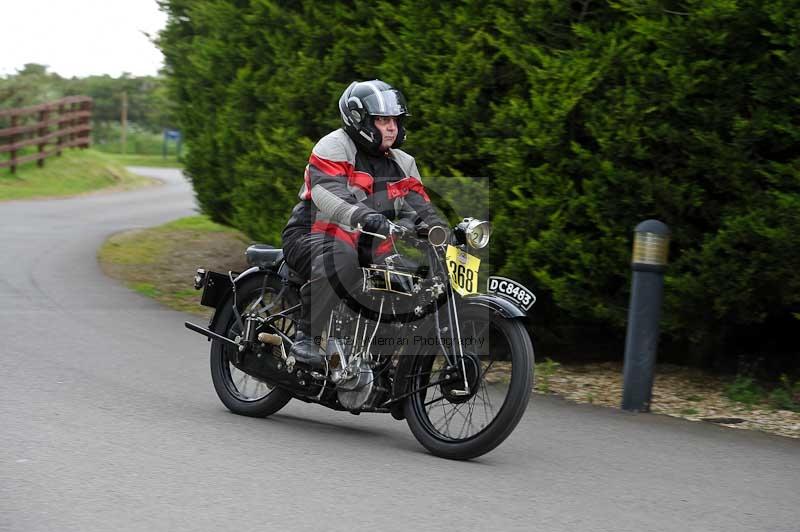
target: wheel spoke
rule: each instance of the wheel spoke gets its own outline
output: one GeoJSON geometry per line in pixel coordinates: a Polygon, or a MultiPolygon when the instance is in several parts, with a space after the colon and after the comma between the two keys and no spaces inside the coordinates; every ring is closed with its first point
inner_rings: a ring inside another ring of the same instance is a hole
{"type": "Polygon", "coordinates": [[[491,415],[491,419],[493,419],[495,414],[494,413],[494,409],[491,402],[491,398],[487,388],[484,382],[481,382],[480,386],[483,397],[484,403],[484,410],[486,407],[487,402],[488,404],[491,415]]]}
{"type": "MultiPolygon", "coordinates": [[[[455,419],[455,415],[458,414],[466,423],[467,419],[461,410],[466,403],[462,403],[460,404],[453,404],[452,412],[447,420],[447,425],[448,435],[452,434],[450,430],[450,423],[455,419]]],[[[460,431],[458,438],[460,439],[460,431]]],[[[463,430],[463,424],[462,426],[462,432],[463,430]]]]}
{"type": "Polygon", "coordinates": [[[445,434],[449,436],[451,434],[450,429],[450,423],[454,417],[456,412],[457,412],[457,408],[453,407],[451,411],[450,415],[445,417],[445,427],[447,431],[445,434]]]}
{"type": "MultiPolygon", "coordinates": [[[[467,416],[464,416],[459,409],[459,414],[463,416],[464,422],[458,434],[457,438],[461,440],[462,436],[469,436],[469,431],[466,425],[472,425],[471,420],[471,416],[472,410],[470,405],[467,416]],[[467,429],[467,433],[464,434],[465,429],[467,429]]],[[[472,405],[474,403],[471,401],[468,403],[464,403],[472,405]]]]}
{"type": "Polygon", "coordinates": [[[458,414],[464,420],[464,424],[462,424],[462,428],[459,432],[457,439],[461,439],[461,435],[463,431],[464,425],[467,421],[467,417],[460,410],[468,403],[462,403],[454,406],[454,413],[451,417],[451,422],[455,418],[455,414],[458,414]]]}
{"type": "Polygon", "coordinates": [[[485,369],[482,373],[480,379],[482,381],[484,380],[489,370],[494,363],[495,361],[493,358],[487,365],[485,369]]]}
{"type": "Polygon", "coordinates": [[[441,401],[447,398],[443,395],[440,395],[440,396],[429,401],[425,402],[423,406],[428,406],[438,401],[441,401]]]}
{"type": "MultiPolygon", "coordinates": [[[[445,409],[444,402],[440,403],[440,404],[443,415],[437,419],[435,422],[431,422],[434,427],[438,426],[439,421],[443,420],[446,417],[447,413],[445,409]]],[[[430,420],[430,415],[429,418],[430,420]]]]}
{"type": "MultiPolygon", "coordinates": [[[[475,402],[473,397],[473,400],[469,402],[470,406],[469,407],[468,416],[467,423],[468,421],[470,427],[474,429],[474,425],[472,422],[473,413],[475,405],[475,402]]],[[[467,437],[468,436],[472,433],[467,433],[467,437]]]]}

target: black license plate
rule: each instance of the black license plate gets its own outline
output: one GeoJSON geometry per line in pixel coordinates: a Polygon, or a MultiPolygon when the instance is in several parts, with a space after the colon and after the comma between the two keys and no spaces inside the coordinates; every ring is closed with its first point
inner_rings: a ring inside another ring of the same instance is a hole
{"type": "Polygon", "coordinates": [[[525,310],[529,310],[536,301],[536,297],[531,291],[521,284],[511,279],[497,276],[492,276],[487,279],[487,293],[497,294],[514,301],[517,305],[525,310]]]}

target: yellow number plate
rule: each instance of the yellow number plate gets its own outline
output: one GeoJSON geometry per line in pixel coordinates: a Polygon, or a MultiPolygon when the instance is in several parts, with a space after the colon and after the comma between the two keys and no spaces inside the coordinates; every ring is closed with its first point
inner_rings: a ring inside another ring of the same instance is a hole
{"type": "Polygon", "coordinates": [[[450,280],[454,290],[463,296],[476,293],[478,292],[478,273],[480,265],[480,259],[456,247],[449,245],[446,252],[446,260],[450,276],[450,280]]]}

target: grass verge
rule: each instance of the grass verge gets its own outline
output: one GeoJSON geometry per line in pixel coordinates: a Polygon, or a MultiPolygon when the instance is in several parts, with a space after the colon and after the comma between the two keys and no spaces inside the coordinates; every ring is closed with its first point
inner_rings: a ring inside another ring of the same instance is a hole
{"type": "Polygon", "coordinates": [[[103,270],[106,274],[125,283],[131,289],[141,294],[155,299],[173,309],[207,316],[210,309],[199,305],[200,293],[192,288],[195,270],[199,267],[217,271],[241,271],[247,267],[244,256],[244,251],[251,241],[245,235],[233,229],[214,223],[204,216],[193,216],[174,221],[158,227],[121,233],[113,236],[103,244],[98,253],[98,259],[103,270]]]}
{"type": "Polygon", "coordinates": [[[24,164],[17,168],[16,175],[5,169],[0,170],[0,200],[7,200],[71,196],[107,188],[122,189],[134,188],[154,183],[154,181],[134,174],[126,170],[124,166],[108,155],[90,149],[86,150],[65,150],[60,157],[49,157],[41,169],[34,163],[24,164]]]}

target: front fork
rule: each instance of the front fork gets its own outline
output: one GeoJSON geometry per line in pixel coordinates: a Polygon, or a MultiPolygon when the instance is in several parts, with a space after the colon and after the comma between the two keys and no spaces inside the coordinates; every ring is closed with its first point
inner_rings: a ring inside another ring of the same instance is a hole
{"type": "Polygon", "coordinates": [[[453,336],[452,332],[455,331],[454,344],[458,346],[458,359],[463,377],[464,388],[461,390],[453,389],[450,393],[457,396],[467,396],[471,393],[467,377],[466,365],[461,337],[458,313],[454,292],[448,275],[447,281],[448,291],[448,312],[451,317],[451,336],[453,336]],[[455,327],[453,330],[453,323],[455,327]]]}
{"type": "MultiPolygon", "coordinates": [[[[454,348],[454,356],[456,365],[460,367],[464,386],[463,390],[459,390],[455,389],[451,391],[451,395],[462,396],[466,396],[470,394],[470,388],[467,377],[466,365],[461,338],[457,302],[448,271],[435,248],[431,246],[429,260],[433,259],[436,262],[429,262],[432,264],[436,263],[441,266],[444,277],[444,282],[447,288],[448,312],[448,322],[450,335],[457,348],[454,348]]],[[[446,358],[451,358],[445,349],[446,358]]],[[[437,315],[437,328],[439,325],[439,320],[437,315]]],[[[441,329],[438,331],[441,337],[441,329]]],[[[438,308],[436,312],[438,315],[438,308]]]]}

